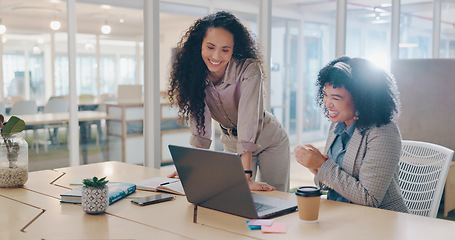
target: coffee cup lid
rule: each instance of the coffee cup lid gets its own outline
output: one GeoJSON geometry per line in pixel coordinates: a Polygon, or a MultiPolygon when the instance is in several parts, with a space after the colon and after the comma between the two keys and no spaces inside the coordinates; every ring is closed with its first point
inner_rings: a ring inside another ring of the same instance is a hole
{"type": "Polygon", "coordinates": [[[322,194],[320,188],[312,186],[302,186],[297,189],[296,194],[297,196],[310,197],[314,197],[321,196],[322,194]]]}

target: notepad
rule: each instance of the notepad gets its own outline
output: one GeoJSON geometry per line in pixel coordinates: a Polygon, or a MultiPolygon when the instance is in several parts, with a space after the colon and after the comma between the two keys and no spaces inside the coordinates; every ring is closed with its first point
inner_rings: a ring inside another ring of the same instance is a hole
{"type": "Polygon", "coordinates": [[[249,225],[249,222],[251,221],[247,220],[246,223],[247,227],[251,230],[261,230],[261,226],[259,225],[249,225]]]}
{"type": "Polygon", "coordinates": [[[180,180],[179,179],[162,177],[155,177],[149,179],[143,180],[136,183],[137,189],[138,190],[155,191],[153,192],[159,191],[171,193],[184,196],[185,194],[183,187],[180,180]]]}
{"type": "Polygon", "coordinates": [[[248,222],[248,225],[265,226],[269,226],[273,224],[274,220],[272,219],[253,219],[248,222]]]}
{"type": "Polygon", "coordinates": [[[261,229],[263,233],[286,233],[286,226],[284,222],[274,222],[272,225],[268,226],[261,226],[261,229]]]}

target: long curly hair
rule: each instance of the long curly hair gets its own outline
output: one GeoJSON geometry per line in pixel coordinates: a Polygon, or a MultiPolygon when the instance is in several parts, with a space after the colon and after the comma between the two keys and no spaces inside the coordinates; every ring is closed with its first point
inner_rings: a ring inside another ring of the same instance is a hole
{"type": "Polygon", "coordinates": [[[208,84],[207,77],[209,71],[202,58],[201,53],[202,42],[209,28],[222,28],[234,35],[234,46],[232,58],[238,61],[249,58],[255,59],[262,69],[262,61],[257,47],[250,33],[244,25],[231,13],[224,11],[219,11],[204,17],[196,21],[186,32],[178,44],[175,53],[170,76],[170,85],[168,91],[169,102],[173,105],[178,103],[179,109],[179,118],[182,123],[188,122],[190,115],[194,117],[197,123],[197,129],[199,133],[205,132],[204,122],[205,94],[205,90],[208,84]]]}
{"type": "Polygon", "coordinates": [[[380,68],[377,67],[366,59],[343,56],[332,61],[320,70],[316,84],[318,88],[317,101],[318,105],[324,109],[324,113],[328,118],[328,111],[323,102],[324,95],[323,91],[325,84],[333,85],[334,88],[343,87],[351,94],[354,105],[355,115],[359,118],[356,122],[356,128],[362,133],[374,126],[379,127],[387,124],[396,120],[400,113],[400,102],[398,89],[393,75],[380,68]],[[350,76],[344,69],[333,66],[339,62],[344,62],[350,69],[350,76]]]}

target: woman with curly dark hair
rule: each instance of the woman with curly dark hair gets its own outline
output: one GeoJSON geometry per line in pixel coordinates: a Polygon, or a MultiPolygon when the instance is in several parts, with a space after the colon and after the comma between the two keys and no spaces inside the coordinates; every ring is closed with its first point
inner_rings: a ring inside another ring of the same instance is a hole
{"type": "MultiPolygon", "coordinates": [[[[191,145],[202,148],[209,148],[211,144],[211,123],[212,119],[219,123],[222,131],[221,140],[225,151],[238,153],[241,157],[246,176],[251,190],[271,191],[276,190],[289,191],[289,178],[290,154],[288,137],[284,129],[273,115],[264,110],[263,101],[263,88],[262,61],[256,45],[249,32],[233,14],[222,11],[211,14],[196,21],[188,30],[178,44],[174,62],[172,66],[168,93],[171,103],[179,105],[179,116],[184,121],[189,121],[192,134],[190,141],[191,145]],[[258,171],[260,178],[258,182],[254,180],[258,171]]],[[[170,177],[177,177],[177,173],[173,173],[170,177]]]]}
{"type": "Polygon", "coordinates": [[[398,90],[393,76],[364,59],[359,58],[339,57],[320,70],[317,81],[318,91],[318,102],[332,123],[323,155],[313,145],[298,146],[295,150],[295,155],[298,162],[309,169],[315,176],[315,182],[317,186],[328,189],[328,199],[337,201],[348,202],[385,209],[403,212],[409,212],[403,200],[398,181],[399,161],[401,150],[401,136],[398,128],[394,121],[398,116],[400,108],[398,90]]]}

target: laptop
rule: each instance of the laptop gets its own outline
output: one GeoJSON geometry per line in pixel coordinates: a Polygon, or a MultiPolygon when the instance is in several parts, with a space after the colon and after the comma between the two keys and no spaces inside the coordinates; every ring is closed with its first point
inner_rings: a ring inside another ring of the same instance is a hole
{"type": "Polygon", "coordinates": [[[296,202],[258,194],[251,192],[246,179],[241,161],[240,155],[232,153],[209,150],[197,148],[191,148],[173,145],[169,145],[169,149],[171,153],[175,166],[181,180],[188,202],[200,206],[251,219],[270,218],[296,211],[297,207],[296,202]]]}

